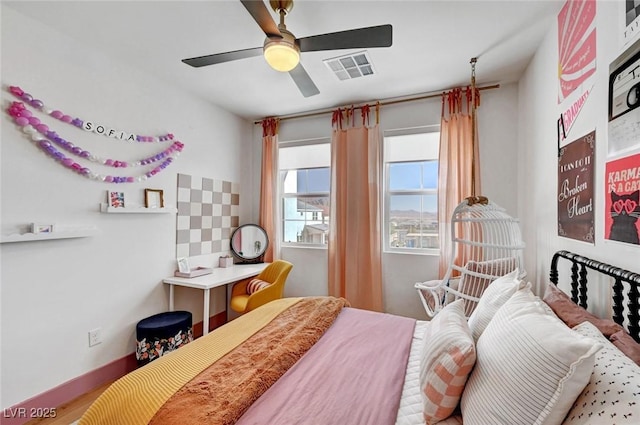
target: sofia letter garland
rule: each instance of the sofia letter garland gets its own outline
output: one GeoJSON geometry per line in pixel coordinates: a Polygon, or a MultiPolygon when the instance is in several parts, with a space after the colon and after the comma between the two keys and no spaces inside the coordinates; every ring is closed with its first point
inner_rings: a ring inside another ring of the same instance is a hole
{"type": "Polygon", "coordinates": [[[170,146],[154,155],[135,161],[116,160],[98,157],[62,138],[54,131],[44,124],[27,109],[24,103],[15,101],[11,103],[7,112],[37,146],[61,164],[83,176],[94,180],[112,183],[128,183],[144,181],[162,171],[178,157],[184,147],[182,142],[174,141],[174,135],[170,134],[158,136],[145,136],[114,129],[91,121],[84,121],[79,118],[74,118],[59,111],[46,108],[43,102],[15,86],[9,86],[9,92],[35,109],[47,114],[67,124],[102,135],[116,139],[131,142],[173,142],[170,146]],[[158,163],[154,168],[143,174],[136,176],[115,176],[98,174],[83,166],[57,149],[54,145],[59,146],[67,152],[80,158],[106,166],[118,168],[138,167],[158,163]]]}

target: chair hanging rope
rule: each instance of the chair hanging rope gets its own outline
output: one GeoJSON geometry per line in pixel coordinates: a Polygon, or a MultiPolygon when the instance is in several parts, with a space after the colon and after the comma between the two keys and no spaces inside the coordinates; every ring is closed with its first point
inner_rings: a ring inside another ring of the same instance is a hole
{"type": "Polygon", "coordinates": [[[471,67],[471,122],[472,152],[471,177],[472,181],[471,188],[471,195],[475,197],[476,195],[476,145],[477,141],[476,136],[476,86],[475,69],[477,61],[476,57],[470,59],[471,67]]]}

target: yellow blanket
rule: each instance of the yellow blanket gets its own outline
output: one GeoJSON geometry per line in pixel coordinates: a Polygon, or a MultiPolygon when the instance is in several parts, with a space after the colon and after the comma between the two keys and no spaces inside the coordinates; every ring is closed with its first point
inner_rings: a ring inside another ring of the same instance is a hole
{"type": "Polygon", "coordinates": [[[147,425],[159,408],[177,391],[211,364],[225,355],[266,325],[283,311],[298,302],[302,298],[286,298],[271,302],[232,321],[208,335],[164,356],[141,368],[123,377],[110,386],[94,403],[81,418],[79,425],[147,425]]]}

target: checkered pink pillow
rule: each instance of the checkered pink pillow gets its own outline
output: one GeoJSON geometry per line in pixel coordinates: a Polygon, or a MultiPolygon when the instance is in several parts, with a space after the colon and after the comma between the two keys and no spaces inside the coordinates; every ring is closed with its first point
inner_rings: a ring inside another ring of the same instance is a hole
{"type": "Polygon", "coordinates": [[[464,300],[460,299],[448,305],[435,316],[428,325],[423,339],[424,343],[420,367],[420,386],[423,403],[423,415],[427,425],[434,424],[445,419],[451,415],[459,403],[466,381],[476,361],[476,354],[474,342],[464,314],[464,300]]]}
{"type": "Polygon", "coordinates": [[[248,295],[250,295],[270,285],[270,283],[256,278],[254,279],[253,279],[248,283],[246,291],[248,295]]]}

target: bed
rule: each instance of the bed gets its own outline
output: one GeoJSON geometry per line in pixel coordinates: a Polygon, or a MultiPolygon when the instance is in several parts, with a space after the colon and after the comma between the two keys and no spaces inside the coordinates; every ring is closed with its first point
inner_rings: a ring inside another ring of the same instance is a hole
{"type": "Polygon", "coordinates": [[[637,424],[640,419],[640,408],[634,401],[640,393],[640,367],[632,360],[640,334],[638,311],[639,275],[562,250],[553,256],[550,275],[552,292],[545,294],[544,301],[533,295],[526,283],[505,275],[490,285],[467,324],[462,304],[453,303],[429,322],[351,308],[347,300],[331,297],[284,298],[265,305],[119,379],[102,394],[81,418],[78,425],[195,424],[363,424],[382,425],[506,423],[637,424]],[[587,279],[598,272],[613,277],[613,320],[595,318],[586,311],[590,289],[587,279]],[[570,296],[559,291],[555,284],[572,287],[570,296]],[[560,277],[560,270],[570,270],[570,278],[560,277]],[[540,363],[531,359],[539,354],[545,358],[540,363]],[[537,334],[542,342],[529,343],[537,334]],[[558,267],[561,260],[571,264],[558,267]],[[562,363],[564,356],[575,356],[562,363]]]}

